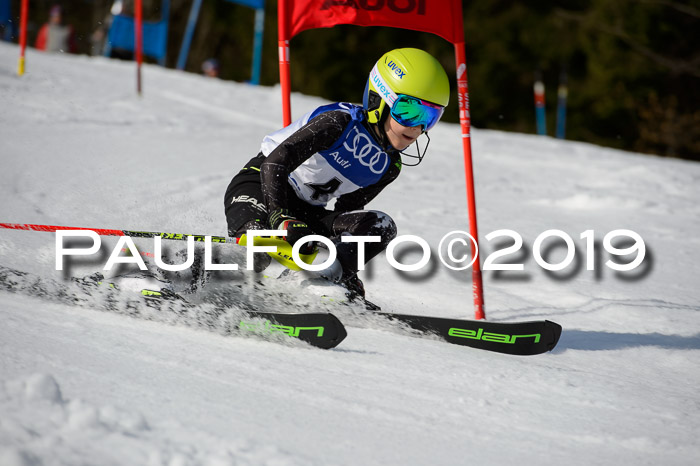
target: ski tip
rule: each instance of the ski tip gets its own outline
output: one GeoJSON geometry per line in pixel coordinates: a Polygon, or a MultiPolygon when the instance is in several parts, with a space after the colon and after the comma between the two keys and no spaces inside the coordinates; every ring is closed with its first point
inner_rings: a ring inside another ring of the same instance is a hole
{"type": "Polygon", "coordinates": [[[339,319],[334,315],[329,313],[328,315],[331,320],[335,322],[336,334],[334,337],[329,340],[332,345],[325,349],[330,349],[334,348],[340,344],[347,336],[347,331],[345,327],[339,319]]]}
{"type": "Polygon", "coordinates": [[[343,342],[347,336],[347,330],[341,321],[333,313],[318,313],[317,316],[323,316],[326,322],[326,329],[329,333],[326,333],[324,338],[318,338],[306,336],[299,336],[300,339],[320,349],[333,349],[343,342]]]}
{"type": "Polygon", "coordinates": [[[545,320],[545,324],[547,328],[549,328],[552,333],[552,340],[547,347],[549,347],[548,351],[552,351],[558,343],[562,333],[563,329],[561,325],[553,321],[545,320]]]}

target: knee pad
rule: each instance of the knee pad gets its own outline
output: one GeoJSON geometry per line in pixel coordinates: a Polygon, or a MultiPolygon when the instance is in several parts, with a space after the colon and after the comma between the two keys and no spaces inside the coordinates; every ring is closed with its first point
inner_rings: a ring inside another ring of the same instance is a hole
{"type": "Polygon", "coordinates": [[[385,213],[380,211],[352,211],[339,215],[336,219],[333,225],[334,232],[338,235],[347,234],[358,236],[379,236],[385,247],[397,234],[397,228],[395,223],[391,217],[385,213]]]}

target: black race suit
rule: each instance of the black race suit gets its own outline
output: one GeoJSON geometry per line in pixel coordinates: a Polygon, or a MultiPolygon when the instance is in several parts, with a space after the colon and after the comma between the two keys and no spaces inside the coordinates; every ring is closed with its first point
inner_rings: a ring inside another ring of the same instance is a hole
{"type": "Polygon", "coordinates": [[[239,236],[249,229],[271,228],[267,221],[268,213],[276,209],[287,209],[294,217],[307,223],[316,233],[336,240],[339,260],[345,272],[355,272],[357,268],[357,246],[353,243],[339,243],[339,237],[343,234],[381,237],[380,243],[365,243],[365,262],[382,252],[396,235],[396,225],[386,213],[364,210],[365,206],[399,175],[401,164],[400,154],[387,143],[381,144],[368,124],[362,107],[341,103],[320,107],[284,129],[265,137],[259,154],[251,159],[233,178],[226,191],[224,202],[229,236],[239,236]],[[327,202],[336,199],[333,210],[327,209],[327,202]]]}

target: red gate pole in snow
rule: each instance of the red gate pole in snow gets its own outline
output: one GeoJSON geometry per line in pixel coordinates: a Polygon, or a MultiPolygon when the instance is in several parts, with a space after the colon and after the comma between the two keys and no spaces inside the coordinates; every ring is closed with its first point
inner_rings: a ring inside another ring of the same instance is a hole
{"type": "Polygon", "coordinates": [[[27,38],[26,37],[27,28],[28,6],[28,0],[22,0],[21,6],[20,21],[20,36],[19,40],[20,50],[20,56],[18,62],[18,75],[21,76],[25,73],[25,54],[27,38]]]}
{"type": "MultiPolygon", "coordinates": [[[[464,42],[455,43],[456,70],[458,90],[459,112],[462,135],[463,150],[469,219],[470,233],[474,241],[470,245],[473,258],[478,254],[478,233],[472,157],[470,122],[470,113],[467,74],[465,46],[464,42]]],[[[485,319],[483,291],[483,285],[480,261],[477,257],[472,266],[472,285],[475,319],[485,319]]]]}
{"type": "Polygon", "coordinates": [[[135,40],[134,44],[135,56],[137,64],[137,91],[140,96],[142,92],[142,75],[141,68],[143,57],[142,51],[143,49],[143,41],[142,0],[135,0],[134,6],[135,10],[135,29],[134,27],[135,35],[135,40]]]}
{"type": "Polygon", "coordinates": [[[278,40],[280,80],[282,99],[283,124],[285,127],[291,124],[291,103],[290,99],[291,89],[290,64],[290,55],[289,40],[291,36],[289,32],[289,15],[287,7],[287,2],[284,0],[279,0],[278,5],[278,40]]]}
{"type": "Polygon", "coordinates": [[[463,147],[470,230],[473,241],[471,246],[472,257],[476,257],[472,266],[474,310],[476,319],[485,319],[482,275],[478,255],[478,238],[471,142],[469,105],[462,9],[461,0],[412,0],[405,2],[376,2],[371,5],[367,2],[331,2],[327,0],[278,0],[278,28],[280,75],[283,109],[283,120],[285,127],[291,123],[289,41],[294,35],[307,29],[331,27],[340,24],[351,24],[359,26],[386,26],[433,33],[449,41],[454,45],[456,58],[459,105],[463,147]]]}

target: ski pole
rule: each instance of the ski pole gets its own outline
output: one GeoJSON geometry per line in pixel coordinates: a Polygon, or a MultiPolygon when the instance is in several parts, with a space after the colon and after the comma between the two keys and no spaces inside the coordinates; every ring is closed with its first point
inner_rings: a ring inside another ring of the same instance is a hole
{"type": "MultiPolygon", "coordinates": [[[[159,237],[170,240],[186,240],[190,237],[194,237],[195,242],[204,242],[207,235],[196,235],[177,233],[140,231],[77,227],[29,224],[0,223],[0,228],[5,229],[24,230],[46,232],[55,232],[61,230],[91,230],[102,236],[125,236],[143,238],[159,237]]],[[[236,242],[236,238],[230,238],[218,236],[211,236],[211,241],[217,243],[236,242]]]]}
{"type": "MultiPolygon", "coordinates": [[[[243,246],[247,246],[247,238],[245,234],[238,238],[204,235],[195,235],[178,233],[156,232],[76,227],[30,224],[0,223],[0,228],[4,229],[23,230],[45,232],[55,232],[61,230],[90,230],[102,236],[125,236],[139,238],[150,238],[157,237],[170,240],[186,240],[192,236],[195,242],[205,242],[206,237],[211,237],[211,243],[233,243],[243,246]]],[[[278,237],[266,237],[256,236],[254,242],[255,246],[272,246],[277,247],[277,252],[268,252],[272,257],[286,267],[295,270],[302,270],[293,260],[292,246],[284,240],[278,237]]],[[[317,247],[311,254],[299,254],[301,260],[308,264],[312,264],[318,253],[317,247]]]]}

